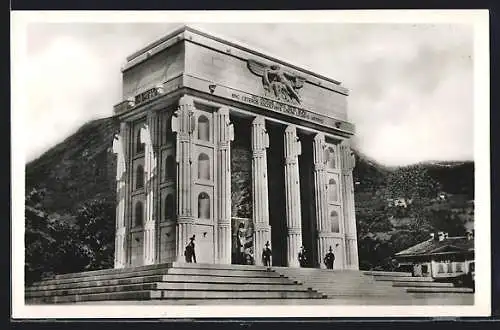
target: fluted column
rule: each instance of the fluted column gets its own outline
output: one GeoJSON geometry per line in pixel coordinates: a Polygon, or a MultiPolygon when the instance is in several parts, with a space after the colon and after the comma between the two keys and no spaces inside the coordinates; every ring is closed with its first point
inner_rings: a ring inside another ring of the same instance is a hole
{"type": "Polygon", "coordinates": [[[261,254],[267,241],[271,241],[270,235],[271,229],[269,225],[268,185],[267,170],[267,157],[266,150],[269,146],[269,138],[265,128],[265,119],[261,116],[257,116],[252,123],[252,187],[253,209],[254,237],[254,258],[256,265],[262,265],[261,254]]]}
{"type": "Polygon", "coordinates": [[[358,254],[357,237],[355,213],[354,192],[353,176],[352,172],[355,166],[355,158],[350,146],[349,141],[343,141],[340,146],[341,160],[343,207],[344,217],[345,252],[347,268],[356,270],[359,269],[358,254]]]}
{"type": "Polygon", "coordinates": [[[325,158],[325,152],[326,146],[325,141],[325,137],[323,133],[319,133],[315,135],[313,142],[314,181],[315,201],[316,226],[317,232],[317,253],[318,259],[317,261],[321,268],[325,268],[326,267],[323,262],[324,257],[331,243],[330,234],[330,229],[328,225],[328,209],[326,185],[325,158]]]}
{"type": "Polygon", "coordinates": [[[287,237],[287,259],[289,267],[299,267],[298,256],[299,249],[302,243],[301,214],[299,172],[298,157],[301,153],[301,144],[298,138],[295,125],[289,125],[285,130],[284,144],[285,160],[285,181],[286,203],[287,237]]]}
{"type": "Polygon", "coordinates": [[[144,250],[143,259],[144,257],[143,265],[155,264],[156,260],[156,231],[158,216],[158,169],[158,154],[159,150],[158,143],[159,117],[156,112],[148,112],[147,122],[141,130],[141,142],[145,144],[145,164],[144,168],[145,176],[145,211],[144,236],[144,242],[143,246],[144,250]]]}
{"type": "Polygon", "coordinates": [[[127,171],[128,149],[127,149],[130,131],[127,123],[122,123],[120,127],[120,134],[116,135],[113,141],[113,151],[117,156],[117,165],[116,176],[117,190],[116,223],[115,246],[115,251],[114,268],[122,268],[126,267],[127,261],[127,227],[126,218],[127,192],[127,171]]]}
{"type": "Polygon", "coordinates": [[[180,262],[184,262],[184,251],[185,247],[189,242],[189,238],[192,234],[193,230],[194,218],[192,209],[193,201],[193,189],[192,158],[192,149],[193,139],[192,134],[194,130],[194,121],[193,102],[191,97],[184,96],[179,99],[179,105],[177,110],[172,118],[172,131],[177,133],[176,140],[176,153],[177,173],[176,180],[177,206],[176,247],[176,260],[180,262]]]}
{"type": "Polygon", "coordinates": [[[232,124],[230,122],[228,107],[222,107],[217,113],[217,124],[218,132],[217,137],[218,141],[217,150],[217,182],[218,204],[218,212],[217,235],[218,239],[217,254],[217,259],[220,264],[231,264],[231,175],[230,152],[230,143],[234,138],[234,133],[232,124]]]}

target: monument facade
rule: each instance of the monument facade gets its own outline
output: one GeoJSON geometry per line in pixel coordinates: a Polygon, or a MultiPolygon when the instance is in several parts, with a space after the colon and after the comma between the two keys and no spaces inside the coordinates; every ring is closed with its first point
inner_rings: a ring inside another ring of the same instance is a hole
{"type": "Polygon", "coordinates": [[[123,101],[114,107],[114,115],[121,125],[113,143],[113,150],[117,155],[117,195],[115,268],[128,267],[185,260],[185,248],[194,236],[197,263],[235,264],[240,263],[262,265],[262,252],[268,241],[272,252],[272,266],[299,267],[298,253],[302,245],[306,249],[307,267],[325,267],[323,260],[331,246],[335,255],[334,269],[358,269],[358,259],[352,173],[355,160],[350,148],[350,140],[354,133],[354,125],[347,121],[347,89],[338,82],[253,50],[188,27],[182,27],[127,58],[127,62],[123,68],[123,101]]]}

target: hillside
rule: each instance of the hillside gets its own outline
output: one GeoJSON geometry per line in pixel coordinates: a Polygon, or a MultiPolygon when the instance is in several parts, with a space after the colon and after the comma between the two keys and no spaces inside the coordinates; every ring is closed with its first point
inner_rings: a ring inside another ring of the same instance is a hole
{"type": "MultiPolygon", "coordinates": [[[[96,269],[111,266],[113,254],[115,183],[115,157],[111,151],[113,136],[118,129],[117,123],[110,117],[87,123],[71,136],[42,155],[26,165],[26,226],[27,268],[35,278],[51,272],[69,272],[84,269],[96,269]]],[[[449,231],[450,235],[463,233],[465,227],[473,224],[474,162],[433,162],[397,168],[385,167],[355,151],[357,162],[353,175],[355,183],[355,198],[358,229],[360,264],[363,269],[386,269],[390,267],[388,261],[394,253],[427,238],[431,231],[440,230],[449,231]],[[394,200],[409,202],[406,207],[394,206],[394,200]]]]}

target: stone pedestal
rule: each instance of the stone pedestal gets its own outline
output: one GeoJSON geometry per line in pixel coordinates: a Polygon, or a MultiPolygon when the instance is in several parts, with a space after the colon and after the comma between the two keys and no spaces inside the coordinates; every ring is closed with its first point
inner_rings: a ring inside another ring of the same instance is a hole
{"type": "Polygon", "coordinates": [[[217,157],[217,189],[218,197],[217,201],[218,205],[217,237],[218,246],[217,247],[217,259],[220,264],[231,264],[231,169],[230,142],[234,139],[232,126],[229,117],[229,109],[223,106],[217,113],[217,157]]]}
{"type": "Polygon", "coordinates": [[[270,235],[271,229],[269,225],[269,208],[267,168],[267,156],[266,151],[269,146],[269,138],[265,128],[265,119],[261,116],[257,116],[252,123],[252,186],[253,208],[254,236],[254,257],[256,265],[263,265],[261,255],[267,241],[271,241],[270,235]]]}
{"type": "Polygon", "coordinates": [[[194,218],[192,209],[193,203],[193,184],[192,161],[193,139],[192,133],[194,129],[193,118],[193,100],[188,96],[184,96],[179,99],[179,104],[178,109],[172,119],[172,131],[177,133],[176,138],[176,150],[177,176],[176,181],[177,203],[177,207],[176,248],[176,260],[180,262],[185,262],[184,249],[193,233],[194,218]]]}
{"type": "Polygon", "coordinates": [[[117,169],[116,173],[117,191],[116,223],[115,246],[115,253],[114,268],[123,268],[127,266],[127,223],[126,219],[128,195],[128,177],[127,164],[129,157],[128,148],[129,136],[130,132],[128,123],[122,123],[120,127],[120,134],[116,135],[113,141],[113,151],[117,156],[117,169]]]}
{"type": "Polygon", "coordinates": [[[355,160],[353,152],[350,148],[349,141],[343,141],[340,147],[342,182],[342,189],[344,224],[344,234],[346,261],[346,268],[357,270],[359,269],[357,238],[355,213],[354,192],[353,176],[352,172],[355,166],[355,160]]]}
{"type": "Polygon", "coordinates": [[[298,157],[301,153],[301,144],[298,138],[295,125],[290,125],[285,130],[284,144],[285,160],[285,185],[286,207],[287,235],[287,263],[289,267],[299,267],[298,254],[302,241],[300,191],[300,187],[298,157]]]}
{"type": "Polygon", "coordinates": [[[316,222],[317,238],[317,258],[316,262],[319,264],[320,268],[326,268],[323,262],[324,257],[328,251],[330,240],[328,221],[328,207],[326,185],[325,160],[325,151],[326,147],[325,142],[325,137],[323,133],[319,133],[314,137],[313,144],[314,181],[316,222]]]}

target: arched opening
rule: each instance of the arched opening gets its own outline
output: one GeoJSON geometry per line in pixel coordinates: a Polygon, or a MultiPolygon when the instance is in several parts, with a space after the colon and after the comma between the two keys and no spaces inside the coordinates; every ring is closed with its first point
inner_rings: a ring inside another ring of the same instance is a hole
{"type": "Polygon", "coordinates": [[[208,194],[204,192],[203,192],[199,194],[198,199],[198,218],[206,219],[210,219],[210,198],[208,194]]]}
{"type": "Polygon", "coordinates": [[[331,230],[331,232],[338,233],[340,232],[339,217],[337,212],[333,210],[330,214],[331,230]]]}
{"type": "Polygon", "coordinates": [[[141,226],[143,223],[143,206],[142,202],[138,201],[135,205],[135,222],[134,220],[135,226],[141,226]]]}
{"type": "Polygon", "coordinates": [[[172,194],[168,194],[166,198],[165,199],[165,219],[173,219],[175,215],[175,210],[174,199],[172,194]]]}
{"type": "Polygon", "coordinates": [[[334,149],[331,147],[330,146],[327,150],[327,161],[326,159],[327,167],[330,169],[335,169],[336,167],[336,157],[334,149]]]}
{"type": "Polygon", "coordinates": [[[337,184],[335,180],[336,179],[331,178],[328,183],[328,188],[327,186],[328,194],[328,201],[331,202],[337,202],[338,200],[337,184]]]}
{"type": "Polygon", "coordinates": [[[198,138],[199,140],[208,141],[210,140],[210,131],[209,122],[208,118],[204,115],[200,115],[198,119],[198,138]]]}
{"type": "Polygon", "coordinates": [[[138,130],[136,134],[136,153],[143,153],[145,148],[144,145],[141,141],[141,130],[138,130]]]}
{"type": "Polygon", "coordinates": [[[173,156],[171,155],[170,155],[166,158],[165,165],[165,179],[167,180],[175,178],[175,161],[173,156]]]}
{"type": "Polygon", "coordinates": [[[142,165],[138,165],[136,169],[136,189],[140,189],[144,187],[144,169],[142,165]]]}
{"type": "Polygon", "coordinates": [[[201,179],[210,180],[210,161],[208,155],[201,153],[198,158],[198,178],[201,179]]]}

